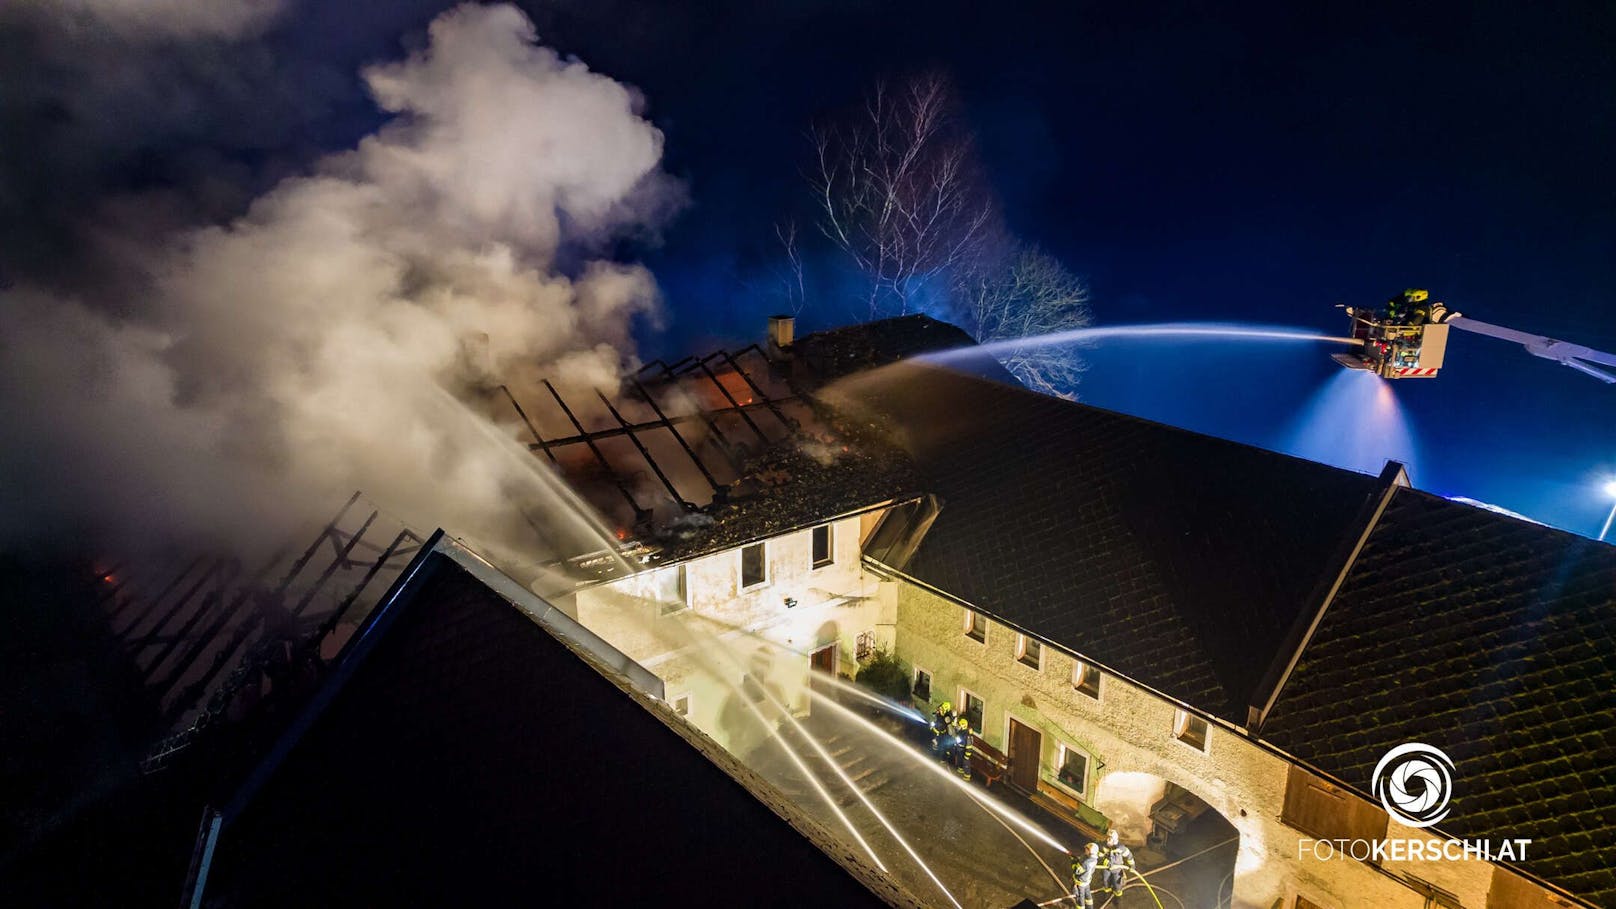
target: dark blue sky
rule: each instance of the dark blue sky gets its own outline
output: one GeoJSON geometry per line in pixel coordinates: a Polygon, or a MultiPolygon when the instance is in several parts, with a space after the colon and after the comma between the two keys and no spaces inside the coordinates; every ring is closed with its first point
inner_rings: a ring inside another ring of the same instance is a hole
{"type": "MultiPolygon", "coordinates": [[[[777,219],[811,220],[802,179],[808,123],[857,101],[876,77],[938,67],[953,76],[1010,229],[1089,279],[1096,322],[1240,321],[1342,332],[1337,303],[1373,303],[1415,285],[1480,319],[1616,351],[1616,53],[1616,6],[1606,3],[1349,4],[860,2],[523,1],[545,42],[641,89],[667,141],[667,167],[687,183],[690,203],[645,257],[668,297],[667,327],[640,335],[648,357],[758,336],[776,301],[767,294],[777,219]]],[[[1457,335],[1441,378],[1394,386],[1418,446],[1415,483],[1438,493],[1478,497],[1581,533],[1596,533],[1608,507],[1597,487],[1616,472],[1616,389],[1488,338],[1457,335]]],[[[353,75],[360,64],[392,56],[448,4],[438,0],[371,0],[347,5],[300,0],[269,39],[285,96],[240,106],[241,124],[268,123],[220,153],[251,165],[242,198],[325,151],[350,145],[379,121],[353,75]]],[[[1280,449],[1337,369],[1320,349],[1210,344],[1193,348],[1114,344],[1093,352],[1080,394],[1090,403],[1280,449]]],[[[845,321],[844,309],[824,294],[802,314],[805,329],[845,321]]],[[[163,136],[141,154],[170,168],[188,159],[165,153],[196,138],[163,136]]],[[[16,184],[46,188],[66,181],[31,179],[16,184]]]]}
{"type": "MultiPolygon", "coordinates": [[[[1289,4],[1231,12],[1228,4],[739,4],[725,13],[608,4],[534,11],[546,39],[641,87],[667,136],[670,167],[689,181],[692,203],[650,258],[669,298],[672,322],[648,347],[679,351],[715,338],[756,335],[769,305],[757,291],[758,270],[773,252],[770,224],[803,206],[804,129],[811,119],[854,101],[877,75],[941,66],[956,80],[1011,227],[1090,279],[1096,321],[1108,324],[1211,319],[1343,330],[1336,303],[1376,303],[1403,286],[1425,286],[1454,307],[1485,320],[1616,350],[1616,178],[1610,165],[1616,122],[1616,13],[1609,4],[1404,6],[1289,4]]],[[[1581,533],[1596,533],[1607,509],[1597,485],[1616,470],[1616,389],[1488,338],[1456,335],[1443,376],[1394,386],[1417,443],[1416,484],[1440,493],[1480,498],[1581,533]]],[[[1281,447],[1335,369],[1321,348],[1116,346],[1095,353],[1080,393],[1092,403],[1270,447],[1281,447]]],[[[840,319],[830,306],[803,313],[807,323],[840,319]]]]}

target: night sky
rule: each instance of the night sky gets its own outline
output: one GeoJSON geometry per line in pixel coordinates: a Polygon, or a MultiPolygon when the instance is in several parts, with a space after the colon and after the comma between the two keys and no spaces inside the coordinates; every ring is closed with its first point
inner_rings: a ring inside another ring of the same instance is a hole
{"type": "MultiPolygon", "coordinates": [[[[647,114],[666,135],[666,168],[685,182],[689,202],[657,239],[623,251],[653,268],[668,303],[663,327],[637,332],[645,358],[761,336],[778,256],[771,225],[785,217],[812,222],[802,178],[810,122],[853,104],[877,77],[937,68],[953,77],[1010,229],[1089,279],[1097,324],[1208,320],[1345,331],[1335,304],[1375,304],[1403,287],[1429,287],[1437,298],[1479,319],[1616,351],[1616,178],[1610,164],[1616,121],[1616,11],[1609,3],[1447,5],[1273,4],[963,3],[524,3],[544,42],[644,91],[647,114]]],[[[1472,496],[1583,534],[1596,534],[1609,505],[1597,487],[1616,472],[1616,389],[1488,338],[1455,334],[1441,378],[1395,385],[1418,447],[1415,484],[1440,494],[1472,496]]],[[[397,54],[446,4],[383,0],[359,4],[299,3],[267,39],[289,96],[239,111],[240,122],[274,116],[276,129],[168,134],[89,180],[175,182],[198,147],[238,168],[242,199],[323,152],[348,146],[380,122],[353,74],[360,64],[397,54]]],[[[1080,394],[1089,403],[1269,447],[1284,448],[1308,404],[1338,370],[1320,347],[1115,345],[1093,351],[1080,394]]],[[[844,309],[828,298],[802,312],[803,330],[849,321],[844,309]]]]}

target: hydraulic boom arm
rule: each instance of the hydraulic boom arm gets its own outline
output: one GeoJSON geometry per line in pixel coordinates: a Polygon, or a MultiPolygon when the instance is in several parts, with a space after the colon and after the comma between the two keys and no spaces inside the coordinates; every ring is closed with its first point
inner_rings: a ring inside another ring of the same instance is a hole
{"type": "Polygon", "coordinates": [[[1465,317],[1456,313],[1446,318],[1445,323],[1453,328],[1520,344],[1532,355],[1560,363],[1608,383],[1616,384],[1616,374],[1596,367],[1593,363],[1616,369],[1616,355],[1560,340],[1531,334],[1465,317]]]}
{"type": "Polygon", "coordinates": [[[1393,297],[1381,308],[1343,307],[1350,320],[1352,349],[1330,355],[1334,360],[1349,368],[1369,370],[1385,379],[1430,378],[1437,375],[1444,363],[1450,329],[1458,329],[1521,345],[1529,354],[1565,365],[1609,384],[1616,384],[1616,355],[1565,341],[1524,332],[1469,318],[1430,298],[1428,290],[1413,288],[1393,297]]]}

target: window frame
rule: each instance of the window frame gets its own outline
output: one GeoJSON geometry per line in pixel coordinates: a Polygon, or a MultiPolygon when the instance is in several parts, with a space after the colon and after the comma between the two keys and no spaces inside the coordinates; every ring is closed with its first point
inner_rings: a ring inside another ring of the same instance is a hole
{"type": "Polygon", "coordinates": [[[986,643],[988,623],[986,617],[981,613],[971,609],[964,609],[963,635],[985,645],[986,643]],[[981,621],[981,628],[980,635],[974,633],[977,620],[981,621]]]}
{"type": "Polygon", "coordinates": [[[1032,638],[1025,634],[1017,632],[1015,652],[1017,663],[1038,672],[1042,672],[1042,642],[1032,638]],[[1036,654],[1030,661],[1027,655],[1032,648],[1036,648],[1036,654]]]}
{"type": "Polygon", "coordinates": [[[739,591],[750,591],[769,584],[768,541],[764,540],[759,542],[740,547],[738,551],[738,570],[737,579],[739,591]],[[748,584],[746,580],[746,552],[754,549],[758,550],[760,554],[761,571],[760,579],[748,584]]]}
{"type": "Polygon", "coordinates": [[[691,605],[688,580],[687,563],[681,563],[676,566],[677,570],[677,582],[678,594],[676,603],[660,602],[658,606],[658,618],[679,614],[687,610],[691,605]]]}
{"type": "Polygon", "coordinates": [[[1174,739],[1202,754],[1208,753],[1211,737],[1211,724],[1204,718],[1181,708],[1175,708],[1173,732],[1174,739]],[[1201,740],[1198,745],[1188,737],[1189,730],[1193,728],[1198,722],[1202,730],[1201,740]]]}
{"type": "Polygon", "coordinates": [[[970,727],[972,733],[981,736],[985,728],[986,706],[985,700],[974,692],[961,686],[959,690],[959,697],[957,703],[960,709],[957,715],[969,718],[968,699],[974,700],[981,705],[981,712],[977,725],[970,727]]]}
{"type": "Polygon", "coordinates": [[[923,701],[929,704],[932,700],[931,695],[932,687],[935,677],[929,669],[915,665],[912,672],[910,691],[912,697],[919,697],[918,686],[920,675],[924,674],[926,678],[926,693],[923,701]]]}
{"type": "Polygon", "coordinates": [[[1104,673],[1092,664],[1080,659],[1075,659],[1073,665],[1071,685],[1074,690],[1096,701],[1102,700],[1104,673]],[[1092,677],[1092,692],[1087,684],[1091,677],[1092,677]]]}
{"type": "Polygon", "coordinates": [[[833,524],[826,523],[810,529],[810,570],[817,570],[832,566],[836,563],[835,546],[835,532],[833,524]],[[817,553],[818,545],[818,536],[823,531],[825,538],[825,554],[823,558],[818,557],[817,553]]]}
{"type": "Polygon", "coordinates": [[[1052,778],[1054,783],[1082,800],[1088,799],[1087,784],[1092,772],[1094,764],[1093,755],[1085,749],[1057,739],[1057,753],[1052,778]],[[1082,788],[1073,788],[1060,774],[1065,765],[1068,751],[1083,757],[1084,763],[1082,788]]]}

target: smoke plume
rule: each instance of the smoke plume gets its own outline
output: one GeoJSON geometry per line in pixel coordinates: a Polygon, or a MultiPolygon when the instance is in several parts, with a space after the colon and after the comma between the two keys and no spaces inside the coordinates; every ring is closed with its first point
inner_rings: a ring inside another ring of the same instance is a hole
{"type": "MultiPolygon", "coordinates": [[[[253,546],[327,513],[356,488],[416,528],[444,526],[492,545],[524,547],[556,481],[479,406],[495,383],[559,375],[576,387],[615,390],[636,316],[654,316],[657,290],[646,270],[601,255],[612,241],[653,228],[677,199],[677,187],[659,171],[662,141],[633,90],[537,44],[533,25],[514,7],[464,5],[434,19],[423,47],[402,60],[365,69],[362,80],[389,121],[353,149],[321,159],[310,172],[283,180],[228,223],[181,232],[158,243],[121,301],[18,283],[0,297],[0,385],[8,435],[0,459],[12,500],[0,512],[4,538],[71,538],[124,547],[142,542],[253,546]]],[[[256,28],[274,4],[239,0],[195,28],[256,28]]],[[[76,7],[156,29],[161,5],[83,0],[76,7]]],[[[540,526],[538,537],[579,532],[540,526]]]]}

